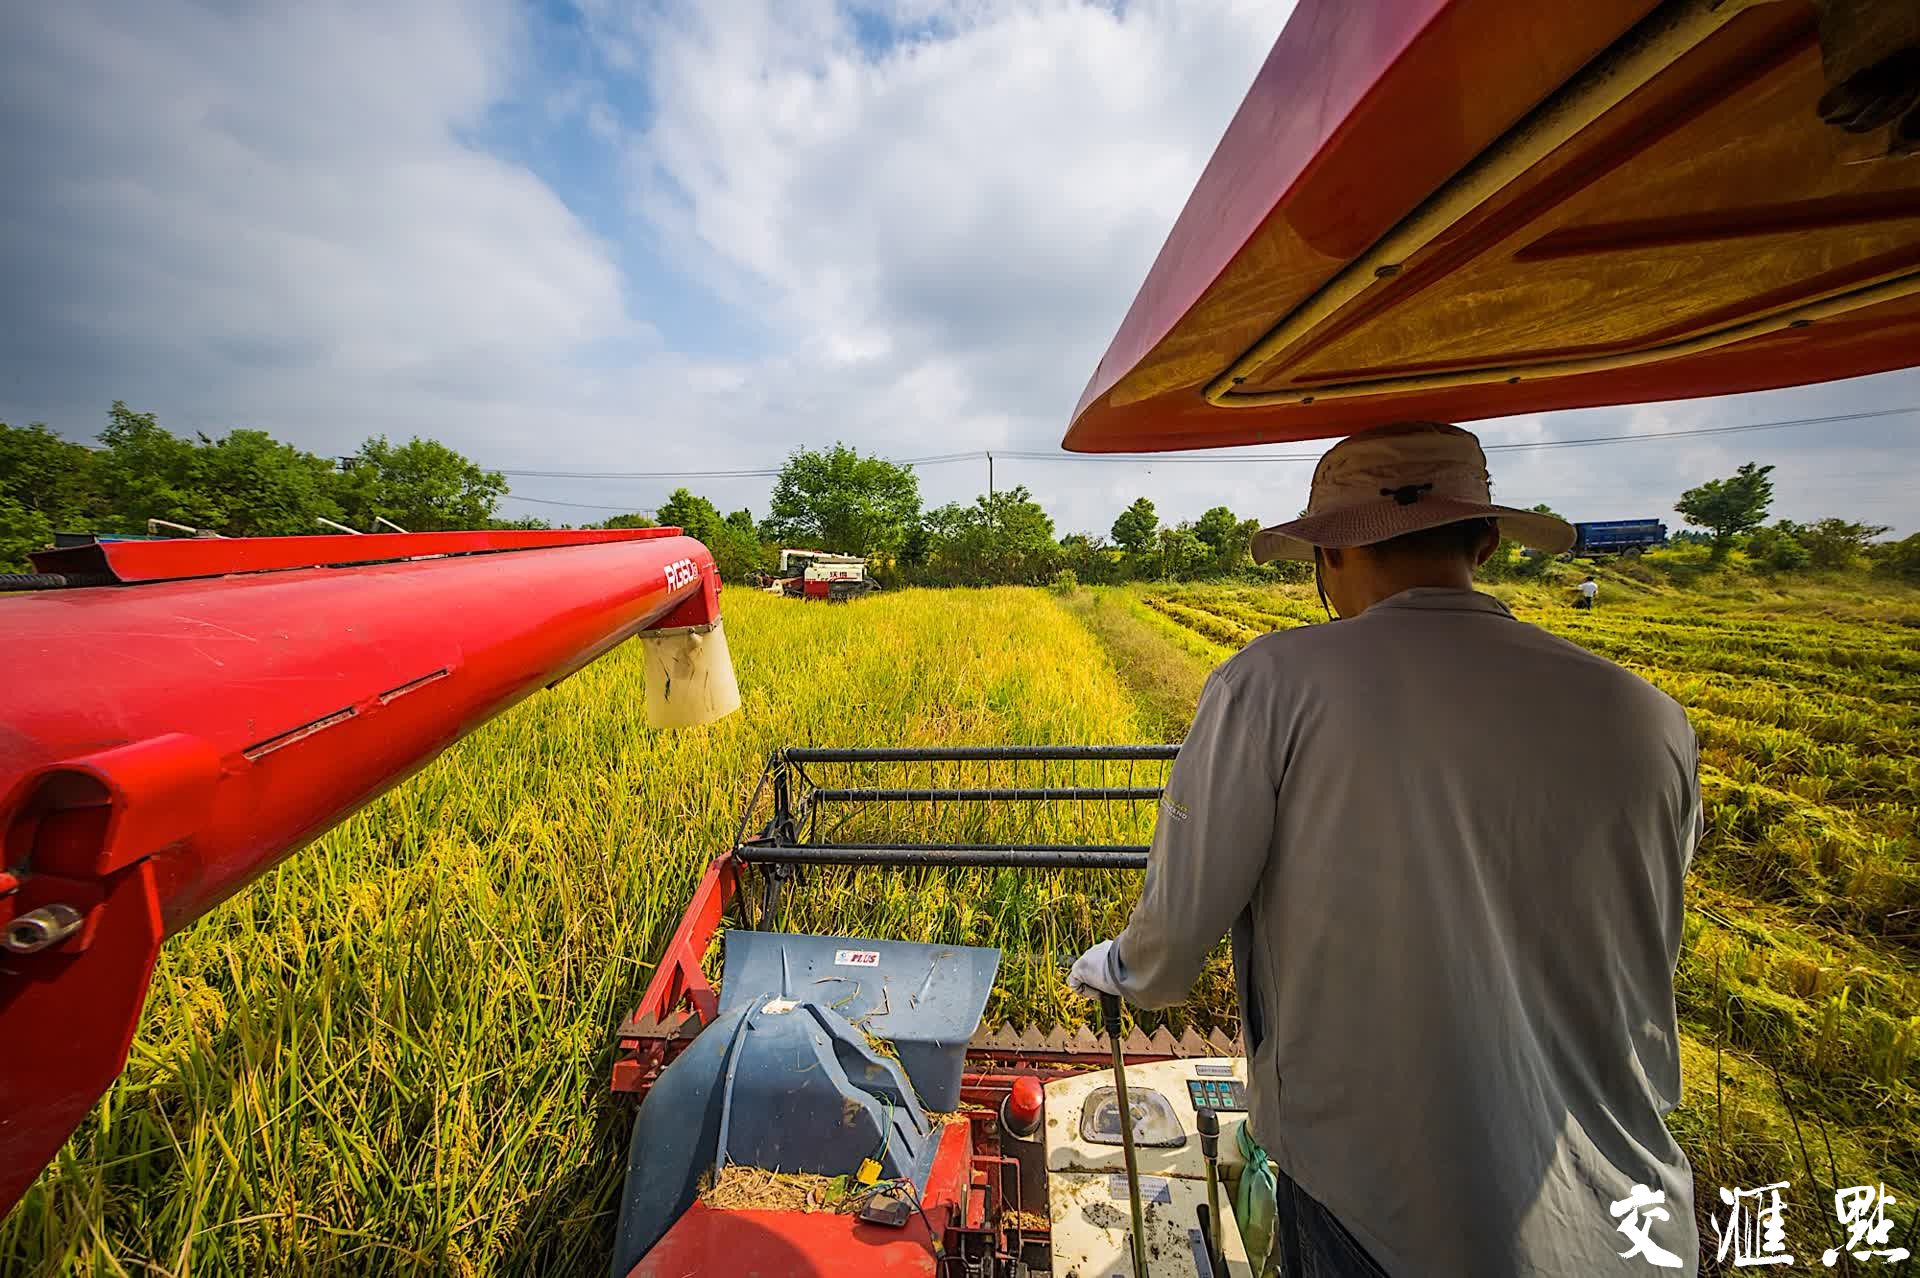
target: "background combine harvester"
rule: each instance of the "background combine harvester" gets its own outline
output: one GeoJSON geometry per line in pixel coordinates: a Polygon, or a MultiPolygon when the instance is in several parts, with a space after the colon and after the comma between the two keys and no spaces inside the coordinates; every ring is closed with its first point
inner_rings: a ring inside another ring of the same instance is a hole
{"type": "MultiPolygon", "coordinates": [[[[1908,367],[1920,358],[1920,170],[1895,158],[1916,139],[1920,9],[1904,0],[1595,0],[1569,7],[1496,0],[1301,0],[1084,393],[1065,441],[1075,451],[1173,449],[1325,437],[1412,416],[1447,420],[1758,389],[1908,367]]],[[[711,863],[636,1013],[620,1026],[614,1088],[641,1094],[613,1266],[619,1274],[1235,1274],[1260,1250],[1259,1168],[1211,1127],[1243,1104],[1244,1065],[1225,1026],[1118,1039],[1131,1101],[1095,1030],[999,1024],[996,981],[1066,957],[780,931],[781,903],[853,865],[921,875],[996,868],[1032,873],[1131,873],[1147,851],[1116,816],[1157,801],[1170,747],[1057,746],[966,750],[790,749],[772,758],[736,843],[711,863]],[[1027,840],[981,842],[982,807],[1030,812],[1027,840]],[[724,1190],[779,1183],[777,1174],[813,1173],[791,1207],[724,1190]]],[[[666,721],[696,722],[732,707],[711,557],[672,530],[590,534],[463,534],[101,545],[39,556],[46,592],[0,601],[0,656],[14,672],[1,744],[5,1029],[13,1049],[0,1058],[0,1192],[11,1202],[119,1069],[159,941],[496,712],[639,632],[660,647],[648,698],[666,721]]]]}
{"type": "Polygon", "coordinates": [[[765,576],[764,587],[768,592],[796,598],[843,602],[879,589],[879,585],[868,573],[867,562],[864,558],[813,550],[781,549],[777,572],[765,576]]]}

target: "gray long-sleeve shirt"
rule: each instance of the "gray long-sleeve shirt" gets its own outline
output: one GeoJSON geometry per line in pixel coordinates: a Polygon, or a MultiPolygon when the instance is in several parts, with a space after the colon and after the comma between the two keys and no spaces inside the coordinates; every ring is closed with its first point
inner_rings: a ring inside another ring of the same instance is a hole
{"type": "Polygon", "coordinates": [[[1691,1168],[1661,1120],[1680,1098],[1680,1064],[1672,980],[1682,936],[1683,880],[1700,830],[1696,738],[1678,704],[1622,668],[1515,618],[1495,599],[1472,591],[1415,588],[1350,620],[1265,636],[1213,672],[1168,782],[1141,898],[1109,957],[1109,972],[1132,1003],[1155,1008],[1184,1000],[1214,943],[1231,928],[1249,1064],[1252,1129],[1275,1161],[1395,1275],[1580,1275],[1696,1271],[1691,1168]],[[1639,1185],[1664,1194],[1665,1217],[1612,1212],[1639,1185]],[[1623,1222],[1681,1261],[1679,1270],[1650,1266],[1623,1222]]]}

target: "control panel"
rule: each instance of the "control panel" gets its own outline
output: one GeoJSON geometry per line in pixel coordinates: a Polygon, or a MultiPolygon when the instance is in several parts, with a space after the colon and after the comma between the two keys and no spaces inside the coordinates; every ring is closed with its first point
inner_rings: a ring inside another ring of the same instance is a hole
{"type": "MultiPolygon", "coordinates": [[[[1207,1216],[1206,1167],[1196,1122],[1197,1109],[1209,1105],[1221,1114],[1218,1160],[1221,1251],[1231,1278],[1253,1278],[1233,1213],[1231,1186],[1243,1168],[1235,1128],[1245,1110],[1245,1061],[1239,1058],[1151,1062],[1126,1068],[1126,1077],[1153,1278],[1210,1278],[1201,1229],[1207,1216]]],[[[1047,1084],[1045,1138],[1054,1273],[1107,1277],[1132,1274],[1130,1239],[1131,1217],[1123,1148],[1117,1141],[1120,1116],[1112,1071],[1100,1069],[1047,1084]]]]}
{"type": "Polygon", "coordinates": [[[1245,1085],[1240,1079],[1230,1078],[1191,1078],[1186,1081],[1190,1100],[1194,1108],[1211,1108],[1221,1115],[1246,1112],[1245,1085]]]}
{"type": "MultiPolygon", "coordinates": [[[[1139,1170],[1147,1174],[1198,1179],[1205,1175],[1195,1115],[1207,1097],[1223,1097],[1238,1104],[1212,1106],[1221,1113],[1220,1163],[1237,1175],[1241,1158],[1233,1130],[1244,1115],[1246,1082],[1244,1057],[1156,1061],[1128,1067],[1126,1073],[1134,1119],[1139,1170]]],[[[1123,1148],[1118,1142],[1111,1070],[1086,1072],[1046,1085],[1046,1130],[1047,1164],[1050,1171],[1077,1170],[1106,1173],[1124,1170],[1123,1148]]]]}

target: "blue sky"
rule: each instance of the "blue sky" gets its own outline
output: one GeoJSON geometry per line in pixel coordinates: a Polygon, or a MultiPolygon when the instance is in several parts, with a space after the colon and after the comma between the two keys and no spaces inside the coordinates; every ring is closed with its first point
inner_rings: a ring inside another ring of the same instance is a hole
{"type": "MultiPolygon", "coordinates": [[[[412,0],[408,3],[72,2],[0,13],[0,156],[13,180],[0,213],[0,287],[10,340],[0,346],[0,418],[90,436],[120,397],[182,431],[258,426],[320,452],[343,453],[371,433],[435,435],[492,467],[622,476],[771,467],[792,448],[844,441],[890,456],[1056,448],[1071,406],[1287,12],[1266,0],[860,0],[856,2],[412,0]]],[[[1920,529],[1920,413],[1813,428],[1496,457],[1501,495],[1591,519],[1665,513],[1680,489],[1752,459],[1777,464],[1778,512],[1802,519],[1840,513],[1920,529]]],[[[1029,485],[1067,529],[1100,529],[1141,492],[1176,519],[1221,502],[1246,515],[1284,517],[1300,507],[1310,466],[1123,465],[1001,460],[995,480],[1029,485]]],[[[1920,374],[1759,395],[1479,424],[1488,443],[1692,428],[1920,405],[1920,374]]],[[[516,478],[507,511],[572,520],[656,504],[676,480],[516,478]]],[[[986,485],[982,464],[922,467],[928,501],[966,500],[986,485]]],[[[764,510],[768,480],[746,477],[692,482],[726,508],[764,510]]]]}

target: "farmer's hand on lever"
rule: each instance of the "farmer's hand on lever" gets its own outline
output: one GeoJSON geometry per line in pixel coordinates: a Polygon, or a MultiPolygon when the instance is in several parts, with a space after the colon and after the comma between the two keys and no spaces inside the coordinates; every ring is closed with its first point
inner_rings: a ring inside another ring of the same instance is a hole
{"type": "Polygon", "coordinates": [[[1093,999],[1102,993],[1118,996],[1121,992],[1111,974],[1109,953],[1114,943],[1110,940],[1104,940],[1091,947],[1076,960],[1069,974],[1069,985],[1077,994],[1093,999]]]}

